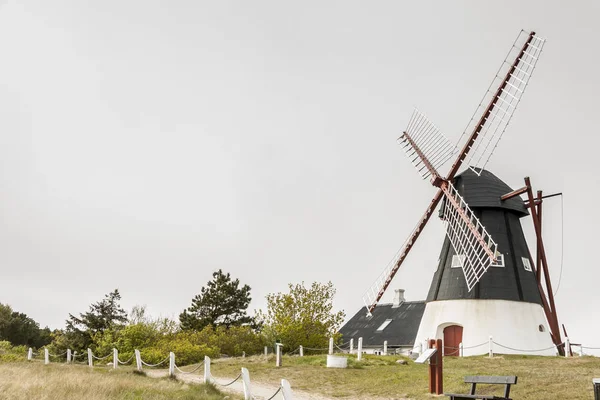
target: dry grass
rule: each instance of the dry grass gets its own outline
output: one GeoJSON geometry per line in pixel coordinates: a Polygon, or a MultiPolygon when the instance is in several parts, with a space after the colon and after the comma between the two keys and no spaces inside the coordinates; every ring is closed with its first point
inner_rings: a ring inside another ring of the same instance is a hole
{"type": "MultiPolygon", "coordinates": [[[[394,356],[366,356],[363,362],[357,362],[353,357],[349,359],[349,369],[325,369],[326,356],[283,357],[283,367],[275,369],[273,357],[254,357],[217,360],[213,363],[212,372],[214,376],[235,376],[241,366],[247,367],[253,381],[271,383],[283,378],[289,379],[292,389],[318,393],[330,397],[371,399],[376,398],[389,398],[433,399],[428,393],[428,366],[409,361],[409,365],[399,365],[395,362],[402,357],[394,356]]],[[[600,358],[589,357],[575,358],[520,356],[498,356],[491,359],[483,357],[451,358],[444,358],[444,389],[446,393],[468,393],[469,386],[462,382],[465,375],[517,375],[519,380],[511,391],[511,397],[518,400],[559,399],[593,399],[592,377],[600,377],[600,358]]],[[[482,385],[478,390],[485,394],[501,393],[503,387],[482,385]]]]}
{"type": "Polygon", "coordinates": [[[187,384],[166,378],[162,379],[155,379],[133,373],[133,369],[125,368],[115,371],[104,368],[95,368],[91,370],[85,366],[77,365],[53,364],[46,366],[38,362],[14,362],[10,363],[0,363],[0,400],[73,400],[77,399],[96,400],[113,400],[117,399],[130,400],[142,399],[147,400],[171,399],[184,400],[220,400],[226,397],[217,390],[207,385],[187,384]]]}

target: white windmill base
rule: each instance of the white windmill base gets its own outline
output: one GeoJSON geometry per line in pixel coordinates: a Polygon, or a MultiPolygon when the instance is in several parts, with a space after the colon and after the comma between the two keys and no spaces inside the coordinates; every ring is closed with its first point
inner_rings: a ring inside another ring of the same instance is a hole
{"type": "Polygon", "coordinates": [[[463,330],[462,342],[464,347],[463,356],[489,354],[489,339],[491,335],[494,342],[516,350],[493,345],[494,353],[507,354],[522,354],[555,356],[556,352],[548,330],[548,326],[542,306],[537,304],[516,301],[498,300],[468,300],[453,300],[435,301],[427,303],[419,328],[415,342],[415,352],[419,352],[419,345],[425,343],[429,339],[444,339],[444,328],[453,325],[462,326],[463,330]],[[486,345],[476,347],[472,347],[483,343],[486,345]],[[540,331],[540,325],[544,331],[540,331]]]}

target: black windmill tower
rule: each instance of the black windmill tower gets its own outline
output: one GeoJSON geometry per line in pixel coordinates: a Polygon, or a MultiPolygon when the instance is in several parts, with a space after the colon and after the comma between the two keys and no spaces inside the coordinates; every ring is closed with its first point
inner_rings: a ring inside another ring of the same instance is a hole
{"type": "MultiPolygon", "coordinates": [[[[496,262],[491,264],[487,272],[471,290],[467,287],[460,264],[460,256],[452,246],[449,237],[445,239],[440,255],[440,260],[427,297],[427,301],[433,301],[457,299],[492,299],[530,302],[542,305],[541,298],[536,279],[531,267],[533,264],[522,228],[520,219],[530,214],[520,198],[515,197],[505,201],[501,201],[501,196],[512,191],[510,187],[490,172],[486,170],[479,171],[480,176],[471,169],[467,169],[455,178],[453,183],[457,190],[497,244],[496,262]]],[[[441,207],[447,207],[444,200],[441,207]]]]}
{"type": "Polygon", "coordinates": [[[508,53],[467,127],[459,140],[460,147],[451,144],[425,116],[416,109],[399,141],[413,164],[424,179],[428,179],[438,190],[425,212],[397,255],[363,297],[369,314],[374,310],[436,208],[441,203],[439,216],[446,225],[446,238],[442,247],[439,264],[427,297],[428,302],[456,299],[493,299],[526,302],[542,305],[549,326],[552,339],[562,354],[561,339],[541,233],[541,192],[534,198],[529,179],[525,178],[526,186],[515,191],[485,168],[524,93],[546,41],[532,32],[521,31],[508,53]],[[536,235],[536,259],[532,258],[527,245],[520,220],[529,214],[533,218],[536,235]],[[454,156],[455,160],[445,178],[437,170],[454,156]],[[526,202],[519,198],[520,194],[527,194],[526,202]],[[462,173],[458,172],[464,164],[469,166],[462,173]]]}

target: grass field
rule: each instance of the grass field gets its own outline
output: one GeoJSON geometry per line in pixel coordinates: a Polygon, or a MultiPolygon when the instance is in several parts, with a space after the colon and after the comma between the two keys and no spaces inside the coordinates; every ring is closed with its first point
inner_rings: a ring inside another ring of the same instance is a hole
{"type": "MultiPolygon", "coordinates": [[[[301,357],[284,355],[282,368],[276,368],[273,356],[258,356],[242,358],[212,360],[212,375],[221,380],[237,376],[242,366],[248,368],[253,383],[275,384],[284,377],[290,381],[293,390],[313,393],[332,398],[361,399],[410,399],[419,400],[436,398],[428,394],[428,366],[408,361],[408,365],[400,365],[395,362],[402,357],[392,356],[366,356],[360,363],[351,355],[348,369],[329,369],[325,367],[326,355],[301,357]]],[[[90,370],[86,366],[78,365],[53,364],[46,366],[39,362],[0,362],[0,400],[23,400],[28,399],[56,400],[84,399],[89,400],[128,399],[177,399],[216,400],[236,397],[229,394],[225,396],[211,386],[184,383],[166,378],[158,379],[135,374],[131,368],[122,368],[116,371],[100,367],[90,370]]],[[[511,397],[516,400],[561,399],[593,399],[591,379],[600,376],[600,358],[590,357],[576,357],[572,358],[523,356],[497,356],[491,359],[482,357],[444,358],[444,392],[467,393],[469,387],[462,382],[464,375],[518,375],[519,381],[511,391],[511,397]]],[[[501,393],[501,388],[481,387],[483,394],[501,393]]]]}
{"type": "MultiPolygon", "coordinates": [[[[386,398],[433,399],[428,393],[428,366],[411,362],[407,365],[400,365],[395,362],[402,357],[388,356],[366,356],[361,363],[350,357],[348,369],[333,369],[325,368],[327,356],[283,357],[283,367],[275,368],[273,357],[267,358],[263,356],[240,359],[222,359],[213,362],[212,370],[213,376],[232,376],[238,373],[241,366],[248,367],[252,381],[269,383],[284,378],[290,381],[292,389],[318,393],[332,398],[386,398]]],[[[517,400],[564,399],[593,399],[592,377],[600,377],[600,358],[590,357],[577,357],[573,358],[528,356],[497,356],[491,359],[483,356],[462,358],[444,357],[444,392],[468,393],[469,387],[462,382],[465,375],[518,375],[518,384],[511,389],[511,397],[517,400]]],[[[480,386],[481,393],[501,393],[503,386],[489,391],[490,387],[480,386]]]]}
{"type": "Polygon", "coordinates": [[[77,365],[53,364],[46,366],[38,362],[29,363],[25,362],[12,362],[8,363],[0,363],[0,400],[112,400],[118,399],[129,400],[167,400],[220,400],[226,397],[210,385],[189,385],[167,378],[155,379],[133,373],[132,369],[123,369],[115,371],[104,368],[95,368],[91,371],[85,366],[77,365]]]}

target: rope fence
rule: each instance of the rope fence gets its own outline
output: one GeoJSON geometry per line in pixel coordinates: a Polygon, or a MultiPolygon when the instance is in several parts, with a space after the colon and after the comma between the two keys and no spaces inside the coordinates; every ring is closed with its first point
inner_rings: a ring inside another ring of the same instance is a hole
{"type": "Polygon", "coordinates": [[[117,360],[120,365],[124,365],[128,364],[133,360],[134,356],[133,354],[127,361],[121,361],[121,360],[117,358],[117,360]]]}
{"type": "Polygon", "coordinates": [[[147,363],[142,360],[141,362],[144,366],[151,367],[156,367],[161,365],[170,360],[168,356],[167,358],[163,360],[158,363],[154,364],[149,364],[147,363]]]}
{"type": "MultiPolygon", "coordinates": [[[[121,361],[118,356],[118,350],[113,348],[113,369],[120,365],[127,364],[135,358],[136,362],[136,370],[142,371],[143,366],[150,367],[157,367],[164,364],[169,360],[168,371],[169,376],[175,376],[177,372],[181,374],[191,374],[199,370],[204,366],[204,377],[203,382],[214,384],[223,388],[231,386],[240,380],[242,380],[243,391],[245,400],[256,400],[252,394],[249,373],[246,368],[241,368],[241,373],[229,382],[223,383],[217,380],[211,373],[211,359],[207,356],[204,357],[204,362],[197,365],[194,369],[187,371],[182,370],[175,362],[175,354],[171,351],[168,357],[158,363],[153,364],[145,362],[141,357],[140,351],[136,349],[131,357],[126,361],[121,361]]],[[[68,350],[63,354],[50,354],[48,349],[44,349],[45,364],[49,364],[49,356],[60,357],[67,356],[67,363],[83,363],[76,361],[77,357],[88,358],[89,367],[94,367],[93,360],[106,360],[111,354],[101,357],[95,356],[90,348],[86,353],[78,353],[68,350]]],[[[267,400],[271,400],[281,393],[284,400],[293,400],[293,395],[288,381],[282,379],[280,384],[276,390],[267,400]]],[[[27,354],[27,359],[32,362],[34,354],[39,355],[30,348],[27,354]]],[[[277,346],[280,354],[281,346],[277,346]]]]}
{"type": "MultiPolygon", "coordinates": [[[[514,351],[521,352],[528,352],[533,353],[538,352],[542,352],[555,349],[556,347],[557,346],[552,346],[547,348],[541,349],[527,350],[529,349],[520,349],[514,348],[500,344],[494,341],[493,343],[498,346],[502,348],[514,351]]],[[[564,342],[560,344],[564,346],[564,342]]]]}
{"type": "Polygon", "coordinates": [[[176,364],[175,367],[175,368],[179,373],[184,374],[191,374],[197,371],[205,365],[203,364],[199,364],[197,367],[190,371],[184,371],[180,369],[176,364]]]}
{"type": "Polygon", "coordinates": [[[222,387],[227,387],[238,381],[242,376],[241,372],[237,377],[230,382],[224,384],[219,382],[215,380],[212,380],[212,383],[214,383],[222,387]]]}
{"type": "Polygon", "coordinates": [[[271,400],[278,394],[279,394],[282,389],[282,388],[280,385],[279,387],[274,394],[267,399],[265,400],[271,400]]]}
{"type": "MultiPolygon", "coordinates": [[[[304,351],[320,354],[326,353],[330,355],[339,354],[357,354],[357,360],[361,361],[363,354],[371,353],[377,355],[399,355],[412,356],[422,353],[425,349],[423,343],[405,344],[393,344],[389,345],[387,341],[383,342],[381,346],[368,345],[363,347],[362,337],[357,339],[358,346],[354,346],[354,337],[347,342],[335,343],[334,339],[330,338],[328,347],[306,347],[300,346],[286,353],[286,356],[297,356],[304,357],[304,351]]],[[[542,355],[559,355],[564,348],[568,356],[574,355],[573,348],[578,349],[579,356],[583,356],[586,351],[600,350],[600,347],[586,346],[579,343],[570,343],[567,337],[563,343],[544,348],[534,349],[526,349],[515,347],[495,341],[490,337],[488,341],[473,345],[466,346],[462,343],[457,347],[445,345],[443,351],[445,356],[454,356],[465,357],[465,351],[488,346],[488,353],[490,357],[494,355],[494,347],[519,354],[529,354],[545,353],[542,355]]],[[[70,350],[57,354],[49,353],[48,349],[44,349],[43,357],[46,364],[50,364],[50,358],[56,360],[66,356],[66,363],[88,364],[92,368],[94,364],[93,360],[100,361],[109,359],[111,353],[102,357],[96,356],[89,348],[87,354],[74,352],[72,355],[70,350]]],[[[139,370],[144,366],[150,368],[159,367],[168,362],[174,355],[172,354],[159,362],[154,364],[142,360],[138,350],[125,361],[118,358],[118,351],[114,348],[112,362],[105,365],[115,368],[119,365],[128,365],[136,358],[136,365],[139,370]]],[[[280,343],[275,343],[276,366],[281,366],[282,349],[284,345],[280,343]]],[[[202,363],[190,371],[185,371],[173,363],[169,370],[175,370],[183,374],[189,374],[197,371],[202,367],[202,363]]],[[[27,358],[31,360],[35,357],[41,357],[41,352],[35,353],[30,347],[27,358]]],[[[474,352],[469,351],[468,355],[486,354],[480,351],[474,352]]],[[[269,354],[268,347],[264,346],[264,355],[269,354]]],[[[244,351],[242,358],[246,355],[244,351]]]]}

